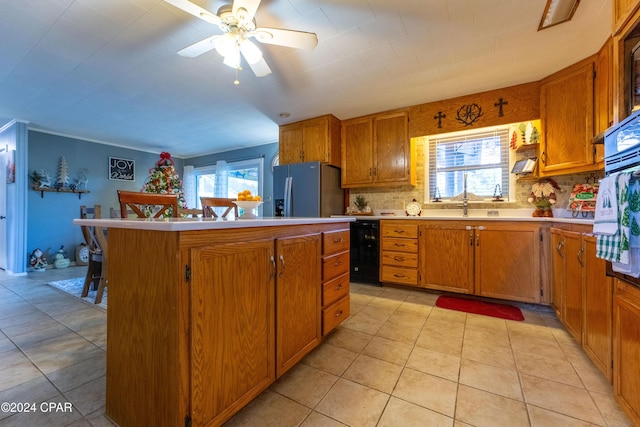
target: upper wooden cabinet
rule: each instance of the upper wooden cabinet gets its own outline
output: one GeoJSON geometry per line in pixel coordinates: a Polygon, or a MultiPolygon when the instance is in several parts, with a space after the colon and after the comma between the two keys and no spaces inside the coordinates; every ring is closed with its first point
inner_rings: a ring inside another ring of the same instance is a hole
{"type": "Polygon", "coordinates": [[[411,147],[408,135],[408,111],[404,110],[374,115],[343,121],[342,126],[342,187],[346,188],[370,186],[401,185],[415,185],[415,172],[411,166],[411,147]]]}
{"type": "Polygon", "coordinates": [[[279,135],[279,158],[280,164],[286,164],[318,161],[340,167],[340,122],[334,115],[326,115],[316,118],[280,126],[279,135]]]}
{"type": "Polygon", "coordinates": [[[540,157],[540,176],[567,174],[596,169],[593,140],[594,132],[594,90],[595,60],[594,56],[558,72],[544,79],[541,85],[541,92],[540,109],[543,132],[540,157]]]}
{"type": "Polygon", "coordinates": [[[616,34],[632,15],[640,2],[639,0],[613,0],[613,34],[616,34]]]}
{"type": "MultiPolygon", "coordinates": [[[[594,85],[594,135],[598,135],[604,133],[613,123],[613,41],[610,37],[598,53],[596,57],[595,68],[596,73],[594,85]]],[[[595,147],[595,162],[599,165],[599,169],[604,167],[603,163],[604,153],[604,144],[597,144],[595,147]]]]}

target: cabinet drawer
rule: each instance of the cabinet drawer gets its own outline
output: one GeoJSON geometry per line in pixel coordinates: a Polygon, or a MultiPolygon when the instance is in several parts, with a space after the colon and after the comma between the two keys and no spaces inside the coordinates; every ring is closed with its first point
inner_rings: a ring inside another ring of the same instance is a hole
{"type": "Polygon", "coordinates": [[[413,224],[399,224],[395,223],[389,224],[383,221],[381,224],[381,235],[385,237],[396,237],[413,238],[417,238],[418,234],[418,229],[417,225],[413,224]]]}
{"type": "Polygon", "coordinates": [[[323,233],[323,255],[327,255],[347,250],[350,246],[350,230],[340,230],[336,231],[323,233]]]}
{"type": "Polygon", "coordinates": [[[323,329],[322,334],[323,336],[327,334],[336,327],[349,316],[350,304],[349,296],[347,295],[330,306],[324,309],[322,313],[323,325],[323,329]]]}
{"type": "Polygon", "coordinates": [[[418,257],[417,253],[394,252],[390,251],[386,251],[382,253],[382,265],[390,265],[402,267],[411,267],[418,268],[418,257]]]}
{"type": "Polygon", "coordinates": [[[393,251],[400,252],[417,253],[418,251],[418,240],[416,239],[394,238],[386,237],[382,239],[382,251],[393,251]]]}
{"type": "Polygon", "coordinates": [[[383,265],[381,269],[381,281],[385,282],[418,286],[418,274],[417,269],[412,269],[389,266],[383,265]]]}
{"type": "Polygon", "coordinates": [[[323,284],[322,301],[322,305],[326,306],[338,300],[344,296],[349,294],[349,290],[350,278],[349,274],[344,274],[344,275],[323,284]]]}
{"type": "Polygon", "coordinates": [[[322,280],[325,281],[332,279],[348,272],[349,272],[349,252],[344,252],[328,257],[324,257],[322,261],[322,280]]]}

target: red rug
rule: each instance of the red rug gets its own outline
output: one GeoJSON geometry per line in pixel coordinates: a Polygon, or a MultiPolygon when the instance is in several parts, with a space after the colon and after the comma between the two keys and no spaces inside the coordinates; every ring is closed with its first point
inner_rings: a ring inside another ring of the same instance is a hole
{"type": "Polygon", "coordinates": [[[436,302],[436,306],[443,308],[470,313],[517,321],[523,321],[524,317],[520,309],[510,305],[491,303],[469,299],[446,296],[439,296],[436,302]]]}

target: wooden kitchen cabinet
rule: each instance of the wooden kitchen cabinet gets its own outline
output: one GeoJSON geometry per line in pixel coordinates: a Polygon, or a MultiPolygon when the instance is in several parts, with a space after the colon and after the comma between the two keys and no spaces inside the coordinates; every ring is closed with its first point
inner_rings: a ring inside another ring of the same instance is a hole
{"type": "Polygon", "coordinates": [[[637,9],[638,5],[640,4],[640,0],[613,0],[613,33],[616,34],[627,21],[634,13],[637,9]]]}
{"type": "Polygon", "coordinates": [[[408,136],[408,111],[402,111],[390,112],[342,121],[342,187],[347,188],[370,186],[401,185],[416,185],[415,171],[412,167],[411,145],[408,136]]]}
{"type": "Polygon", "coordinates": [[[350,315],[350,301],[349,297],[350,283],[350,229],[344,229],[323,233],[322,258],[322,336],[326,335],[334,329],[350,315]]]}
{"type": "Polygon", "coordinates": [[[629,417],[634,425],[640,425],[640,366],[640,320],[640,289],[615,278],[613,326],[614,324],[614,372],[613,376],[614,392],[616,400],[629,417]]]}
{"type": "Polygon", "coordinates": [[[276,244],[277,269],[276,286],[276,343],[277,347],[276,358],[276,377],[280,377],[320,343],[321,335],[321,320],[320,316],[321,298],[321,267],[321,238],[320,234],[277,239],[276,244]]]}
{"type": "MultiPolygon", "coordinates": [[[[107,324],[106,415],[120,426],[155,425],[173,425],[211,426],[220,425],[247,404],[315,346],[321,340],[322,236],[327,233],[348,231],[348,222],[176,231],[109,228],[110,260],[109,314],[107,324]]],[[[344,320],[345,316],[333,319],[333,328],[344,320]]],[[[348,239],[343,251],[349,260],[348,239]]],[[[346,301],[348,314],[348,295],[339,301],[346,301]]]]}
{"type": "Polygon", "coordinates": [[[594,57],[590,57],[552,75],[541,81],[541,92],[540,109],[542,132],[539,172],[540,176],[550,176],[587,171],[598,169],[595,160],[593,140],[594,132],[594,81],[595,61],[594,57]]]}
{"type": "Polygon", "coordinates": [[[611,362],[612,358],[612,280],[606,276],[606,261],[596,257],[596,238],[591,233],[591,226],[572,225],[564,229],[555,227],[551,229],[553,292],[552,303],[559,319],[577,342],[581,344],[586,353],[607,378],[611,380],[612,374],[611,362]]]}
{"type": "Polygon", "coordinates": [[[540,292],[541,286],[539,268],[540,238],[540,229],[537,224],[484,222],[436,221],[420,226],[420,256],[422,279],[422,286],[434,289],[517,301],[540,302],[540,292]]]}
{"type": "Polygon", "coordinates": [[[326,115],[315,118],[280,126],[279,133],[279,158],[280,164],[286,164],[317,161],[340,167],[341,143],[341,125],[339,119],[332,115],[326,115]]]}
{"type": "Polygon", "coordinates": [[[380,281],[388,283],[393,283],[412,286],[418,286],[419,282],[418,275],[418,223],[407,221],[394,221],[382,221],[380,226],[381,244],[381,262],[380,281]]]}

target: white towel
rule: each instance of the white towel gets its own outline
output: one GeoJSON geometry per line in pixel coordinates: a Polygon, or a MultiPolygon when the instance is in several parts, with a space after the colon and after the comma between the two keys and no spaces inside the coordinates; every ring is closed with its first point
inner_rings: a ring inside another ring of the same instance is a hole
{"type": "Polygon", "coordinates": [[[616,193],[616,185],[617,173],[608,177],[603,178],[600,182],[598,194],[596,201],[595,218],[594,217],[593,233],[601,235],[615,235],[618,231],[618,205],[616,193]]]}
{"type": "Polygon", "coordinates": [[[629,263],[625,264],[617,262],[612,262],[612,269],[617,272],[625,274],[636,278],[640,278],[640,249],[636,248],[631,248],[629,252],[629,263]]]}

